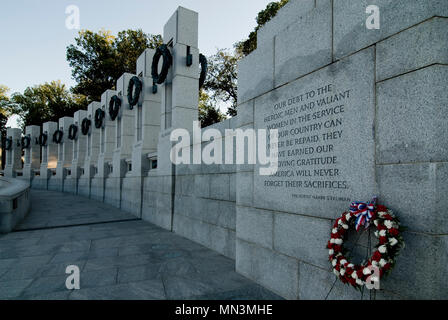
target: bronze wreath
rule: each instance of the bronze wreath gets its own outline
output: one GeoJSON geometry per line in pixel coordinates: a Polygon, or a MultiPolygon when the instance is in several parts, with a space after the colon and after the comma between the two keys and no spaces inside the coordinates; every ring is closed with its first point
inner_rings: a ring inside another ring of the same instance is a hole
{"type": "Polygon", "coordinates": [[[152,72],[151,72],[153,80],[155,84],[163,84],[165,81],[168,74],[169,68],[171,67],[172,63],[172,56],[166,44],[163,44],[157,48],[153,58],[152,67],[152,72]],[[159,75],[158,68],[159,62],[161,57],[163,57],[163,63],[161,71],[159,75]]]}
{"type": "Polygon", "coordinates": [[[4,148],[6,151],[10,151],[12,149],[13,141],[11,137],[7,138],[5,140],[4,148]]]}
{"type": "Polygon", "coordinates": [[[88,135],[88,134],[90,130],[91,124],[91,120],[87,118],[84,118],[81,125],[81,130],[83,135],[88,135]]]}
{"type": "Polygon", "coordinates": [[[78,128],[75,124],[71,124],[73,125],[70,125],[69,130],[68,139],[73,141],[74,140],[75,140],[77,136],[78,128]]]}
{"type": "Polygon", "coordinates": [[[121,99],[116,95],[114,95],[111,99],[109,103],[109,114],[112,121],[115,121],[118,116],[120,110],[121,104],[121,99]]]}
{"type": "Polygon", "coordinates": [[[22,137],[21,141],[21,145],[22,149],[27,149],[29,148],[31,143],[31,139],[30,136],[26,136],[22,137]]]}
{"type": "Polygon", "coordinates": [[[94,122],[95,120],[95,126],[98,130],[99,129],[103,126],[104,116],[105,118],[105,112],[100,108],[98,108],[95,113],[94,122]]]}
{"type": "Polygon", "coordinates": [[[199,61],[201,66],[201,70],[199,82],[199,87],[202,88],[205,82],[208,69],[208,65],[207,58],[202,54],[200,54],[199,57],[199,61]]]}
{"type": "Polygon", "coordinates": [[[62,141],[64,133],[62,130],[56,130],[53,135],[53,142],[57,144],[60,144],[62,141]]]}
{"type": "Polygon", "coordinates": [[[140,79],[136,76],[135,76],[131,78],[128,86],[128,90],[127,97],[130,107],[131,111],[135,105],[137,105],[139,100],[142,89],[142,83],[140,79]],[[135,88],[135,95],[134,92],[134,86],[135,88]]]}
{"type": "MultiPolygon", "coordinates": [[[[42,133],[41,135],[40,133],[39,139],[38,141],[40,146],[45,146],[47,145],[48,135],[46,133],[42,133]]],[[[53,137],[54,139],[54,134],[53,137]]]]}

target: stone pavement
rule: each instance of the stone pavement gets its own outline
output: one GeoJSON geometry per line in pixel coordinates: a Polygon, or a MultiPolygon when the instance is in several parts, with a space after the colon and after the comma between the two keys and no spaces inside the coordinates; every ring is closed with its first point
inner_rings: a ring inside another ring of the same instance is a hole
{"type": "Polygon", "coordinates": [[[233,261],[200,245],[121,212],[104,204],[66,194],[32,190],[33,211],[16,232],[0,236],[0,299],[33,299],[40,300],[53,299],[60,300],[73,299],[77,300],[88,299],[126,300],[161,299],[278,299],[281,298],[235,272],[233,261]],[[64,287],[67,276],[64,271],[68,265],[77,265],[81,271],[81,290],[69,291],[64,287]]]}

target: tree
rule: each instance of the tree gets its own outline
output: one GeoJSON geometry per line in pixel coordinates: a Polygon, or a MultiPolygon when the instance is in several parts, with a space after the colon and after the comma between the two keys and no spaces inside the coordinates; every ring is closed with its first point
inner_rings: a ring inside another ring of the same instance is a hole
{"type": "Polygon", "coordinates": [[[12,112],[20,117],[19,122],[23,128],[30,125],[36,125],[41,126],[44,122],[53,121],[57,121],[61,118],[66,116],[73,117],[74,112],[78,111],[87,105],[87,99],[85,96],[73,94],[59,81],[51,81],[53,82],[26,88],[23,94],[19,93],[14,93],[9,102],[9,107],[12,112]]]}
{"type": "Polygon", "coordinates": [[[10,90],[6,86],[0,85],[0,150],[0,165],[1,169],[4,169],[6,156],[5,152],[3,150],[4,141],[6,137],[6,125],[8,120],[9,112],[8,108],[9,98],[7,94],[10,90]]]}
{"type": "Polygon", "coordinates": [[[201,89],[200,92],[198,110],[199,108],[199,120],[201,123],[201,127],[204,128],[214,124],[225,120],[226,116],[217,108],[213,106],[208,95],[205,91],[201,89]]]}
{"type": "Polygon", "coordinates": [[[257,25],[254,30],[249,34],[248,39],[242,41],[235,44],[235,47],[239,54],[244,56],[248,55],[257,48],[257,34],[259,29],[274,17],[275,17],[278,11],[290,1],[288,0],[281,0],[277,2],[272,2],[268,4],[266,8],[260,12],[258,14],[256,19],[257,25]]]}
{"type": "Polygon", "coordinates": [[[7,86],[0,85],[0,131],[3,135],[3,133],[6,129],[6,122],[7,124],[9,114],[8,109],[9,98],[7,95],[8,91],[9,93],[9,88],[5,87],[7,86]]]}
{"type": "Polygon", "coordinates": [[[237,63],[241,56],[237,53],[233,54],[223,49],[218,49],[215,55],[208,57],[208,72],[206,80],[204,84],[204,89],[215,103],[223,102],[224,103],[229,104],[228,111],[228,115],[232,116],[236,116],[237,98],[237,63]]]}
{"type": "Polygon", "coordinates": [[[72,70],[72,76],[78,84],[73,89],[73,93],[86,96],[89,103],[93,101],[99,101],[103,92],[109,89],[113,89],[117,80],[125,72],[132,73],[136,73],[136,60],[145,49],[150,48],[155,48],[162,44],[162,39],[160,35],[145,34],[142,30],[126,30],[118,33],[117,37],[112,36],[110,31],[101,30],[96,33],[88,30],[84,30],[79,32],[74,44],[67,47],[67,59],[72,70]]]}

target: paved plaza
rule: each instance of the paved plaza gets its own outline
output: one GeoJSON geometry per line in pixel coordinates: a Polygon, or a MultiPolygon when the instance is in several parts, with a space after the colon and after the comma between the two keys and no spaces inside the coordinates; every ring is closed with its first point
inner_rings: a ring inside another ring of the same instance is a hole
{"type": "Polygon", "coordinates": [[[0,235],[0,299],[36,299],[40,300],[53,299],[61,300],[76,299],[205,299],[279,299],[279,297],[235,272],[234,261],[182,237],[140,220],[107,205],[76,196],[60,193],[32,190],[32,211],[16,231],[6,235],[0,235]],[[80,267],[81,290],[67,291],[65,284],[67,278],[66,269],[70,264],[80,267]]]}

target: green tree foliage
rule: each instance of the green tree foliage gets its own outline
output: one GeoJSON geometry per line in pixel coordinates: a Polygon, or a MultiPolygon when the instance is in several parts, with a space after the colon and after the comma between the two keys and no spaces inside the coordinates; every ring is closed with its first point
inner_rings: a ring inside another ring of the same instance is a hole
{"type": "Polygon", "coordinates": [[[202,129],[216,123],[220,122],[226,119],[226,116],[218,109],[211,104],[210,98],[204,90],[200,90],[199,109],[199,120],[201,123],[202,129]]]}
{"type": "Polygon", "coordinates": [[[281,0],[277,2],[272,2],[268,4],[266,8],[260,12],[258,14],[256,18],[257,25],[254,30],[249,35],[248,39],[242,41],[235,44],[235,47],[240,54],[245,56],[249,54],[257,48],[257,33],[259,29],[274,17],[275,17],[278,11],[290,1],[288,0],[281,0]]]}
{"type": "Polygon", "coordinates": [[[0,133],[3,134],[6,130],[6,124],[8,120],[9,113],[8,106],[9,102],[9,98],[7,94],[9,90],[6,86],[0,85],[0,133]]]}
{"type": "Polygon", "coordinates": [[[0,152],[1,157],[0,161],[1,167],[0,169],[4,169],[5,161],[5,152],[3,152],[3,149],[4,141],[6,137],[6,126],[8,119],[9,114],[10,116],[8,104],[9,104],[9,98],[7,94],[9,90],[6,86],[0,85],[0,149],[2,149],[0,152]]]}
{"type": "Polygon", "coordinates": [[[53,82],[26,88],[23,94],[19,93],[13,94],[8,105],[12,112],[20,117],[19,123],[23,128],[29,125],[36,125],[41,126],[44,122],[53,121],[57,121],[61,118],[66,116],[73,117],[73,114],[87,104],[87,99],[85,96],[73,94],[59,81],[51,81],[53,82]]]}
{"type": "Polygon", "coordinates": [[[88,98],[88,102],[99,101],[102,93],[108,89],[113,89],[118,78],[125,72],[132,73],[136,73],[136,60],[146,48],[155,48],[163,43],[160,35],[145,34],[142,30],[126,30],[118,33],[117,37],[113,36],[110,31],[101,30],[98,32],[93,32],[88,30],[84,30],[79,32],[74,44],[67,47],[67,59],[72,70],[72,76],[78,84],[73,89],[73,93],[83,95],[88,98]]]}
{"type": "Polygon", "coordinates": [[[224,103],[228,105],[228,115],[232,116],[236,116],[237,98],[237,63],[241,56],[236,53],[233,54],[223,49],[218,49],[217,53],[212,56],[208,57],[208,72],[206,80],[204,84],[204,89],[215,103],[224,103]]]}

